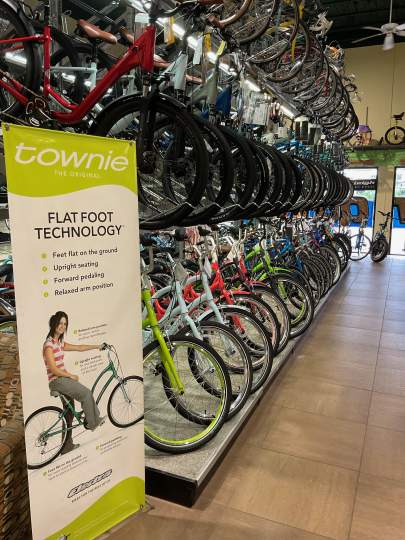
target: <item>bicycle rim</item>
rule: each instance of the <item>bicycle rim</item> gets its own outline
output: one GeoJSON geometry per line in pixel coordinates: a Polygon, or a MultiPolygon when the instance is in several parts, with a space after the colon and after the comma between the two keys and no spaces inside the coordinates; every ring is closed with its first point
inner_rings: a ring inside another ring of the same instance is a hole
{"type": "Polygon", "coordinates": [[[141,377],[130,376],[124,379],[115,387],[110,396],[108,404],[108,414],[111,422],[118,427],[127,427],[140,421],[143,417],[143,382],[141,377]]]}
{"type": "Polygon", "coordinates": [[[46,465],[55,459],[62,449],[67,439],[67,425],[65,417],[59,418],[62,411],[56,407],[54,408],[49,407],[32,414],[28,419],[25,425],[25,435],[27,458],[27,465],[29,469],[36,469],[46,465]],[[52,428],[52,431],[61,432],[45,438],[43,434],[52,428]]]}
{"type": "Polygon", "coordinates": [[[161,350],[158,342],[153,342],[144,349],[144,396],[145,442],[153,448],[175,453],[193,450],[211,439],[221,427],[227,416],[229,408],[231,389],[228,375],[216,356],[198,341],[190,337],[184,338],[173,337],[170,341],[169,348],[176,369],[185,389],[181,396],[171,385],[161,359],[161,350]],[[193,352],[192,364],[198,364],[197,371],[191,369],[189,351],[193,352]]]}

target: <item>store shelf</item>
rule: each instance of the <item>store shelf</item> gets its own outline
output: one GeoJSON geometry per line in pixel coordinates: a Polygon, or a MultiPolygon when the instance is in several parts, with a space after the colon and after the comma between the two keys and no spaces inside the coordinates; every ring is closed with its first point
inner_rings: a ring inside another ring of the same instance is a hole
{"type": "MultiPolygon", "coordinates": [[[[298,344],[305,338],[305,334],[289,342],[285,350],[276,357],[271,375],[265,386],[249,398],[242,411],[225,424],[217,436],[209,443],[199,450],[187,454],[175,455],[164,454],[145,446],[146,474],[146,490],[147,494],[171,501],[186,506],[192,506],[238,435],[249,418],[262,399],[266,397],[266,392],[274,381],[283,366],[294,352],[298,344]]],[[[320,302],[315,311],[315,318],[318,316],[323,307],[340,287],[346,278],[348,267],[340,281],[332,291],[320,302]]]]}

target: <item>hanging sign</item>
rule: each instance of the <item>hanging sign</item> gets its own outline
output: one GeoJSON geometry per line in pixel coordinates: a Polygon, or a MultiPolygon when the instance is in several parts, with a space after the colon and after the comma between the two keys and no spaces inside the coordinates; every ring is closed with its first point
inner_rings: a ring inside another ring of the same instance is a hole
{"type": "Polygon", "coordinates": [[[376,190],[377,186],[377,179],[350,179],[353,184],[356,191],[361,190],[376,190]]]}
{"type": "Polygon", "coordinates": [[[141,317],[135,148],[131,142],[3,124],[16,294],[18,335],[33,539],[87,539],[98,536],[144,506],[144,446],[141,317]]]}

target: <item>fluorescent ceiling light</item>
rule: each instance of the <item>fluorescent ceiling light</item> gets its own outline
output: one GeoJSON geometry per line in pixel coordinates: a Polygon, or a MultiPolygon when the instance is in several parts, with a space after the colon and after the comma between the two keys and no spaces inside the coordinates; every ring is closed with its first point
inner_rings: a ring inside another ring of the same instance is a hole
{"type": "Polygon", "coordinates": [[[293,119],[294,119],[295,115],[292,111],[285,106],[283,105],[281,105],[280,109],[288,118],[293,119]]]}
{"type": "Polygon", "coordinates": [[[246,83],[252,91],[256,92],[260,92],[260,87],[259,87],[253,82],[249,79],[248,80],[247,78],[246,83]]]}
{"type": "Polygon", "coordinates": [[[184,36],[185,32],[185,29],[181,27],[181,26],[176,23],[173,23],[173,26],[172,26],[174,33],[180,37],[180,38],[184,36]]]}
{"type": "Polygon", "coordinates": [[[8,52],[6,52],[5,57],[13,63],[13,62],[20,65],[25,65],[28,63],[27,62],[26,58],[16,53],[8,52]]]}

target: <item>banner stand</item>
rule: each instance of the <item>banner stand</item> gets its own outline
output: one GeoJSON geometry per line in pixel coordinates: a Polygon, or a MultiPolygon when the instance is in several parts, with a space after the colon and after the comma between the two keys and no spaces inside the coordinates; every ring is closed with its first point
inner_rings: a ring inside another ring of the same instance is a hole
{"type": "Polygon", "coordinates": [[[133,142],[3,124],[17,312],[18,334],[31,514],[33,538],[88,540],[101,534],[143,507],[145,503],[144,458],[143,391],[139,242],[135,146],[133,142]]]}

